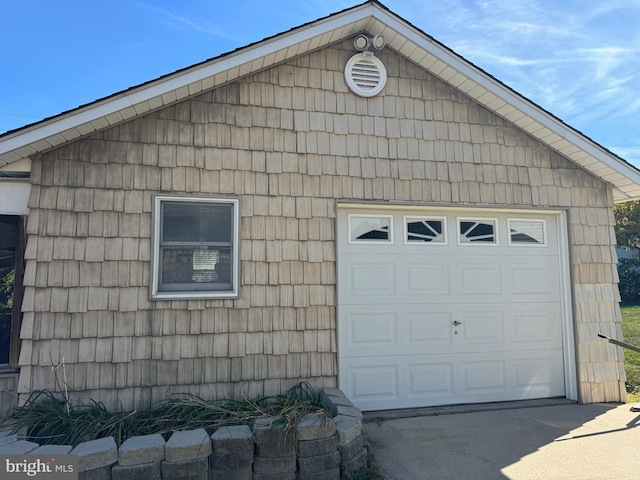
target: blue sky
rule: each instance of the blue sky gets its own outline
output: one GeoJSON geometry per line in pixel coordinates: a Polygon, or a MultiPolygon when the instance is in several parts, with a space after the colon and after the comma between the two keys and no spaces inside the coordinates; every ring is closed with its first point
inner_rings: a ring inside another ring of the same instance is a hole
{"type": "MultiPolygon", "coordinates": [[[[357,4],[360,0],[257,1],[245,0],[112,0],[105,2],[66,0],[23,0],[19,2],[3,2],[0,23],[0,133],[26,125],[262,39],[357,4]]],[[[384,0],[382,4],[503,82],[613,152],[640,168],[640,0],[384,0]]]]}

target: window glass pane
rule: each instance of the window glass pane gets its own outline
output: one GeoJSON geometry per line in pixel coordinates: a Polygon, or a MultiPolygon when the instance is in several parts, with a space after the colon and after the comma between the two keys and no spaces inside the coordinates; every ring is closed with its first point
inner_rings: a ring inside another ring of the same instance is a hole
{"type": "Polygon", "coordinates": [[[232,281],[232,270],[231,266],[232,252],[231,247],[214,248],[210,247],[199,248],[183,247],[162,247],[161,252],[161,290],[184,290],[189,291],[199,289],[198,285],[209,289],[228,288],[232,281]],[[177,287],[182,284],[182,288],[177,287]]]}
{"type": "Polygon", "coordinates": [[[420,243],[420,242],[445,243],[444,220],[442,219],[409,217],[405,219],[406,225],[406,241],[411,243],[415,242],[420,243]]]}
{"type": "Polygon", "coordinates": [[[459,223],[460,243],[496,243],[495,228],[495,220],[460,220],[459,223]]]}
{"type": "Polygon", "coordinates": [[[544,221],[540,220],[509,220],[510,240],[512,244],[537,244],[541,245],[545,244],[545,234],[544,221]]]}
{"type": "Polygon", "coordinates": [[[359,216],[354,215],[350,217],[350,241],[389,241],[391,238],[390,232],[391,228],[391,217],[359,216]]]}
{"type": "Polygon", "coordinates": [[[162,218],[162,242],[225,243],[231,243],[233,228],[233,206],[228,204],[175,202],[163,202],[162,207],[163,211],[162,218]]]}
{"type": "Polygon", "coordinates": [[[238,256],[237,252],[238,230],[238,201],[234,199],[197,199],[156,197],[157,215],[155,226],[152,297],[159,299],[182,298],[230,298],[238,295],[238,256]]]}

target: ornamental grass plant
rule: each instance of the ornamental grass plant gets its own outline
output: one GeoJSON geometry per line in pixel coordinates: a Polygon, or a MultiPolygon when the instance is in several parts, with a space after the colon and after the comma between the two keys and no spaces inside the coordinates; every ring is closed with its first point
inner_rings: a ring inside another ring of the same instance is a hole
{"type": "Polygon", "coordinates": [[[203,428],[211,435],[218,427],[236,425],[252,425],[255,420],[262,417],[273,417],[275,425],[283,425],[286,434],[293,432],[300,419],[307,413],[327,412],[315,390],[307,382],[301,382],[281,395],[265,396],[242,400],[207,400],[193,394],[173,394],[153,405],[148,410],[127,412],[110,412],[102,403],[91,400],[88,405],[72,406],[49,391],[38,391],[33,393],[23,406],[15,408],[3,423],[11,426],[12,434],[26,427],[28,440],[42,444],[77,445],[83,442],[112,436],[119,447],[129,437],[160,433],[167,440],[173,431],[203,428]]]}

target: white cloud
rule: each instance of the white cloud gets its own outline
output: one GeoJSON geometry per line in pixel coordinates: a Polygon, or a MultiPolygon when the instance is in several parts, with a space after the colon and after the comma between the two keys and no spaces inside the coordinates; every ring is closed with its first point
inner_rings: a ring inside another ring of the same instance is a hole
{"type": "MultiPolygon", "coordinates": [[[[434,2],[398,0],[398,4],[389,7],[470,61],[523,95],[597,141],[618,145],[640,145],[640,78],[637,67],[640,58],[640,0],[568,0],[561,2],[553,0],[532,0],[525,2],[509,0],[445,0],[434,2]]],[[[611,149],[625,158],[640,163],[640,146],[611,149]]]]}
{"type": "Polygon", "coordinates": [[[235,41],[241,43],[241,39],[228,33],[223,29],[216,25],[208,21],[202,16],[195,16],[191,17],[175,13],[165,9],[143,2],[138,2],[139,5],[156,14],[156,18],[158,18],[168,25],[175,28],[186,28],[208,35],[235,41]]]}

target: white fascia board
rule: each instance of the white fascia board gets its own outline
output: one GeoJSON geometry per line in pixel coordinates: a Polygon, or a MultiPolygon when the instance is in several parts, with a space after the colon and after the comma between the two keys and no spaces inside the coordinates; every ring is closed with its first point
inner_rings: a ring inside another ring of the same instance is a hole
{"type": "Polygon", "coordinates": [[[254,62],[257,58],[266,57],[274,51],[297,50],[296,45],[358,21],[372,14],[374,7],[370,5],[365,6],[336,15],[299,30],[282,34],[271,40],[265,41],[236,53],[232,53],[199,67],[157,81],[150,85],[139,87],[122,93],[114,98],[109,98],[98,104],[75,110],[66,115],[35,126],[24,131],[20,131],[0,141],[0,155],[56,135],[88,123],[101,123],[106,118],[113,119],[117,112],[137,107],[160,97],[175,96],[175,92],[190,85],[232,69],[238,69],[243,65],[254,62]]]}
{"type": "Polygon", "coordinates": [[[5,166],[0,166],[0,171],[9,172],[31,172],[31,159],[27,157],[28,158],[23,158],[19,160],[5,166]]]}

